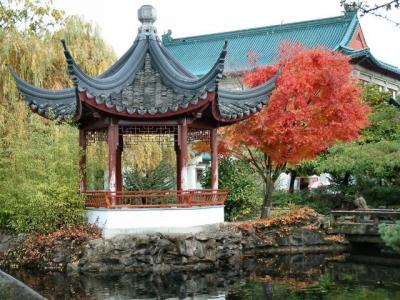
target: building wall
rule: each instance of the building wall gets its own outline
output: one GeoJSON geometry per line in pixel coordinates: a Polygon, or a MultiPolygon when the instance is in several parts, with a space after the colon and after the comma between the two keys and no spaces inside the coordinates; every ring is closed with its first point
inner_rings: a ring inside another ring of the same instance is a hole
{"type": "Polygon", "coordinates": [[[400,95],[400,80],[375,72],[364,67],[359,65],[354,65],[353,75],[355,76],[364,82],[373,83],[379,86],[382,90],[386,91],[390,91],[393,97],[400,95]]]}

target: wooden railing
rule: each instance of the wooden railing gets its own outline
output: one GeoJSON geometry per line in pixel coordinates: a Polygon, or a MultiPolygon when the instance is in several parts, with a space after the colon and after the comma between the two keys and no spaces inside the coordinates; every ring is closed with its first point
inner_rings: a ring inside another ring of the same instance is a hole
{"type": "Polygon", "coordinates": [[[227,190],[211,190],[203,189],[201,190],[175,191],[124,191],[120,192],[98,191],[87,191],[83,193],[86,198],[86,207],[105,208],[156,208],[181,207],[204,206],[223,205],[227,197],[227,190]]]}

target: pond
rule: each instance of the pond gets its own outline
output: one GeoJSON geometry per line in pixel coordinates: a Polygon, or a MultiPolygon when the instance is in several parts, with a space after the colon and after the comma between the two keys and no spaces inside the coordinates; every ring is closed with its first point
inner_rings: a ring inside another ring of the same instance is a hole
{"type": "Polygon", "coordinates": [[[46,274],[30,271],[9,273],[49,299],[111,299],[115,300],[136,299],[224,299],[229,300],[250,299],[339,299],[343,300],[374,299],[400,299],[400,259],[373,257],[362,255],[350,255],[329,256],[321,255],[300,255],[265,257],[256,259],[247,258],[241,271],[235,272],[183,273],[172,273],[164,275],[146,274],[111,274],[99,276],[57,273],[46,274]]]}

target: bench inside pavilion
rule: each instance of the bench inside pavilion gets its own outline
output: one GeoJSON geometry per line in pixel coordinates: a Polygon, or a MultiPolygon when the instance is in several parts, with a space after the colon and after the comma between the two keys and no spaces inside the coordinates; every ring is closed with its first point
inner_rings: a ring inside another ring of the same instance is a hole
{"type": "Polygon", "coordinates": [[[227,191],[218,189],[218,141],[217,128],[235,123],[245,119],[260,110],[267,102],[275,86],[276,77],[258,87],[241,91],[231,91],[220,88],[218,84],[222,77],[224,62],[227,51],[227,43],[221,46],[221,51],[212,68],[204,76],[196,76],[192,74],[176,61],[163,46],[155,28],[156,12],[151,5],[143,5],[138,12],[138,17],[141,23],[135,41],[125,54],[106,71],[95,78],[87,76],[77,64],[64,41],[62,41],[69,73],[74,87],[60,90],[49,90],[33,86],[22,79],[10,68],[20,92],[31,110],[42,116],[56,121],[73,120],[79,128],[79,144],[81,148],[80,167],[80,192],[85,195],[88,221],[102,227],[104,236],[111,236],[122,233],[155,232],[187,232],[194,231],[206,225],[224,222],[224,202],[227,196],[227,191]],[[121,155],[124,147],[124,139],[136,136],[154,137],[155,142],[161,138],[172,143],[176,154],[176,190],[152,191],[123,191],[121,155]],[[188,151],[188,141],[201,139],[209,141],[211,150],[211,189],[189,190],[187,183],[188,151]],[[86,181],[86,151],[89,144],[98,141],[103,141],[108,143],[108,189],[100,191],[88,191],[86,181]]]}

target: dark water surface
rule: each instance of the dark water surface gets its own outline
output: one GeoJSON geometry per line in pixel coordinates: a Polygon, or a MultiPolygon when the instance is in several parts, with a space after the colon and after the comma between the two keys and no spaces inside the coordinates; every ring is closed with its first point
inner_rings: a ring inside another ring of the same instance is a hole
{"type": "Polygon", "coordinates": [[[111,299],[115,300],[130,299],[225,299],[229,300],[250,299],[335,299],[348,300],[370,299],[374,300],[395,299],[400,299],[400,260],[356,255],[347,257],[343,256],[330,257],[325,255],[295,255],[291,256],[280,256],[258,259],[248,259],[240,272],[181,273],[174,273],[165,275],[145,274],[111,274],[99,276],[57,273],[46,274],[31,271],[17,272],[8,272],[22,281],[48,299],[111,299]]]}

